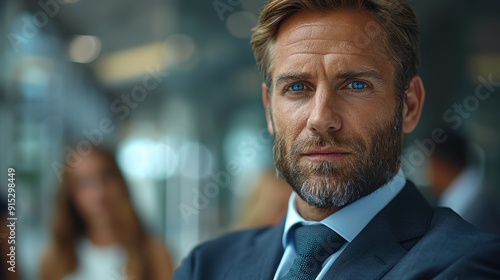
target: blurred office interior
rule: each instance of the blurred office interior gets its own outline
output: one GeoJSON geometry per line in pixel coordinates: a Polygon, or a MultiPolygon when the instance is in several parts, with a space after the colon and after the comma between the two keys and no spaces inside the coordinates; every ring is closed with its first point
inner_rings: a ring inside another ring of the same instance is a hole
{"type": "MultiPolygon", "coordinates": [[[[18,228],[18,259],[24,279],[36,279],[40,255],[48,239],[60,164],[66,164],[63,156],[67,150],[83,148],[85,141],[115,150],[119,164],[128,180],[133,202],[147,228],[167,243],[177,265],[196,244],[225,232],[237,223],[246,200],[264,172],[272,168],[272,139],[267,132],[261,98],[261,79],[255,64],[249,38],[262,4],[261,0],[214,1],[150,0],[8,0],[1,1],[0,33],[2,37],[0,48],[0,178],[1,194],[6,195],[7,167],[16,168],[18,228]]],[[[485,184],[492,188],[500,188],[500,30],[500,2],[488,0],[466,1],[449,0],[431,1],[410,1],[418,15],[421,31],[421,72],[427,93],[422,119],[416,131],[405,139],[404,162],[408,176],[421,186],[426,186],[425,165],[427,153],[423,140],[431,137],[431,130],[443,125],[464,133],[473,145],[485,173],[485,184]],[[480,99],[476,91],[482,85],[480,99]],[[461,105],[463,112],[455,111],[461,105]]]]}

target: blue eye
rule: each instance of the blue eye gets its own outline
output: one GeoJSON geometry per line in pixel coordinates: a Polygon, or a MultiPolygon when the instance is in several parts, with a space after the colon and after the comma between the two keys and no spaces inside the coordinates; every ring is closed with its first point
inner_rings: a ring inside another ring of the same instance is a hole
{"type": "Polygon", "coordinates": [[[368,86],[366,82],[358,81],[354,81],[348,84],[348,88],[351,89],[359,90],[367,88],[368,86]]]}
{"type": "Polygon", "coordinates": [[[305,87],[303,83],[294,83],[290,86],[289,86],[288,90],[291,91],[302,91],[306,88],[305,87]]]}

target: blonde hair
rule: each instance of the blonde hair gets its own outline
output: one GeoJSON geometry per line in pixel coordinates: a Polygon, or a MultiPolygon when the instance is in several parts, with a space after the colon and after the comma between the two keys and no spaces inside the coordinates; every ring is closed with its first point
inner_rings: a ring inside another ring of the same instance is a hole
{"type": "Polygon", "coordinates": [[[262,74],[269,91],[273,90],[271,77],[273,49],[279,28],[284,21],[296,13],[301,12],[317,12],[322,13],[342,9],[366,9],[374,16],[383,29],[385,35],[382,41],[387,52],[387,57],[391,59],[396,71],[396,89],[402,99],[412,77],[416,75],[419,62],[418,47],[418,26],[416,16],[411,7],[403,0],[269,0],[261,12],[258,24],[253,30],[251,42],[258,67],[262,74]]]}

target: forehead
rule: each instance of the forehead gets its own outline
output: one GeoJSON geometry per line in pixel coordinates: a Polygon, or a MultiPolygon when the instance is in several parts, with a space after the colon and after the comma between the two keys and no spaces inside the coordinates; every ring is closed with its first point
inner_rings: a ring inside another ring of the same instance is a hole
{"type": "Polygon", "coordinates": [[[369,11],[362,9],[344,9],[325,13],[311,12],[299,12],[288,19],[283,23],[278,32],[274,50],[274,66],[279,67],[280,64],[297,60],[289,58],[301,58],[309,60],[315,56],[322,56],[337,55],[359,59],[375,65],[381,63],[387,62],[387,53],[384,47],[385,38],[385,34],[381,26],[369,11]]]}
{"type": "Polygon", "coordinates": [[[76,167],[72,172],[75,176],[84,175],[90,175],[96,173],[101,172],[109,167],[109,162],[106,157],[98,153],[93,152],[88,155],[81,157],[81,160],[76,167]]]}

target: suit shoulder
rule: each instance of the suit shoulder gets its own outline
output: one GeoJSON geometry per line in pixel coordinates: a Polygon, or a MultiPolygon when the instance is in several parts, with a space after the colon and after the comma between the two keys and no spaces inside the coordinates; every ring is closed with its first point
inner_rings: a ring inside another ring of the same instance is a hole
{"type": "Polygon", "coordinates": [[[481,231],[463,219],[459,215],[447,208],[435,208],[426,233],[418,241],[397,264],[385,278],[390,279],[458,279],[483,279],[500,279],[500,236],[498,236],[481,231]]]}
{"type": "Polygon", "coordinates": [[[435,256],[431,256],[434,260],[441,259],[435,263],[441,263],[445,264],[435,271],[437,272],[435,279],[455,279],[459,276],[465,279],[500,279],[500,236],[484,232],[466,221],[450,209],[440,208],[436,208],[433,220],[429,233],[436,238],[433,243],[439,250],[435,256]]]}
{"type": "Polygon", "coordinates": [[[434,214],[429,230],[421,242],[429,248],[433,248],[433,250],[436,254],[452,262],[462,258],[467,258],[474,255],[481,254],[499,259],[500,255],[500,236],[485,232],[477,228],[462,218],[452,210],[447,208],[436,208],[434,214]],[[499,251],[491,256],[492,248],[499,251]],[[439,247],[441,250],[434,250],[439,247]]]}
{"type": "Polygon", "coordinates": [[[500,236],[484,232],[466,221],[451,209],[438,207],[439,208],[435,208],[429,231],[428,233],[441,236],[444,238],[454,240],[458,240],[464,244],[471,244],[500,243],[500,236]]]}
{"type": "Polygon", "coordinates": [[[196,279],[224,279],[229,265],[240,252],[250,248],[255,241],[262,235],[269,231],[271,227],[253,229],[237,231],[225,234],[215,239],[203,243],[194,248],[188,256],[183,261],[181,265],[177,270],[174,276],[173,280],[196,279]]]}
{"type": "Polygon", "coordinates": [[[212,240],[205,242],[197,246],[194,250],[200,252],[217,252],[218,254],[223,253],[220,251],[228,251],[237,250],[240,248],[245,248],[254,242],[260,235],[264,233],[272,227],[261,227],[259,228],[240,230],[235,231],[224,234],[221,236],[212,240]]]}

